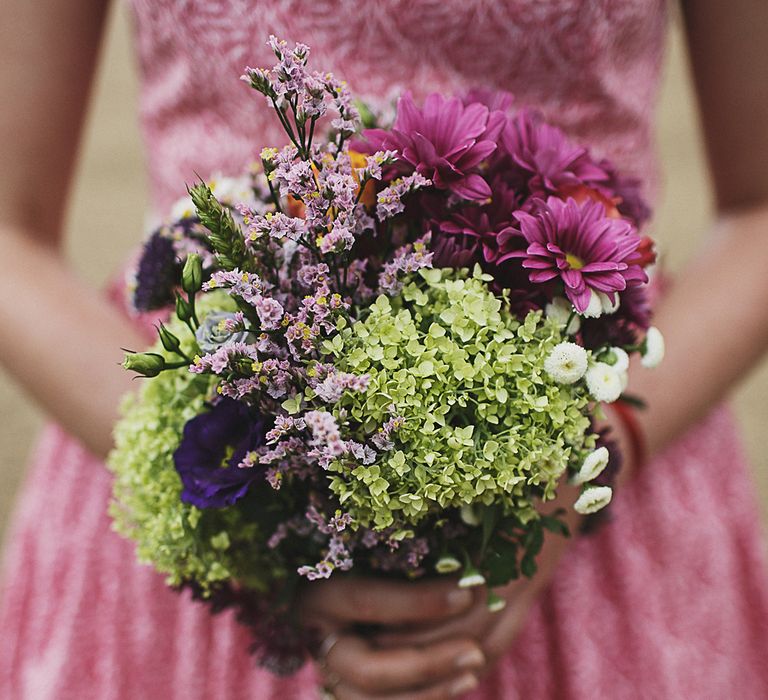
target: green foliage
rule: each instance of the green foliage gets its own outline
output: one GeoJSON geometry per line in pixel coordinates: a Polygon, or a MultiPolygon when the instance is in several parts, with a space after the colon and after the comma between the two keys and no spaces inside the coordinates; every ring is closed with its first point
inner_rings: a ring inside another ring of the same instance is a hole
{"type": "MultiPolygon", "coordinates": [[[[404,426],[395,433],[395,447],[372,464],[364,465],[342,458],[330,465],[332,489],[359,524],[380,529],[394,525],[414,526],[431,513],[468,504],[500,505],[500,517],[512,516],[523,525],[538,519],[535,501],[553,497],[556,484],[570,463],[579,463],[595,444],[589,432],[589,398],[584,387],[556,383],[543,369],[545,356],[563,339],[557,325],[532,312],[521,324],[486,286],[487,278],[477,271],[472,278],[450,270],[424,270],[394,300],[381,296],[363,318],[323,345],[327,358],[341,371],[371,376],[367,392],[345,394],[334,409],[335,418],[361,443],[394,415],[404,418],[404,426]]],[[[538,541],[524,543],[524,551],[533,553],[538,541]]],[[[523,564],[530,568],[531,555],[523,564]]]]}
{"type": "Polygon", "coordinates": [[[250,271],[249,262],[251,258],[247,253],[243,234],[233,218],[230,210],[218,201],[207,184],[201,182],[188,190],[202,224],[209,232],[208,239],[221,267],[226,270],[237,268],[250,271]]]}
{"type": "MultiPolygon", "coordinates": [[[[180,441],[184,424],[202,411],[205,399],[210,396],[212,385],[210,377],[190,373],[185,367],[161,373],[150,381],[143,381],[138,393],[126,395],[122,407],[123,418],[115,427],[115,447],[107,462],[115,477],[110,512],[118,532],[136,541],[138,558],[166,575],[170,586],[191,580],[198,581],[206,592],[218,583],[235,577],[252,588],[261,589],[280,572],[266,552],[260,551],[257,544],[264,541],[258,526],[244,509],[233,508],[201,510],[180,501],[182,485],[173,463],[173,454],[180,441]]],[[[181,341],[181,350],[193,356],[197,349],[191,333],[180,321],[172,319],[166,329],[181,341]]],[[[231,299],[220,292],[201,296],[202,315],[213,310],[230,310],[235,307],[231,299]]],[[[153,351],[168,358],[168,353],[159,341],[153,351]]]]}

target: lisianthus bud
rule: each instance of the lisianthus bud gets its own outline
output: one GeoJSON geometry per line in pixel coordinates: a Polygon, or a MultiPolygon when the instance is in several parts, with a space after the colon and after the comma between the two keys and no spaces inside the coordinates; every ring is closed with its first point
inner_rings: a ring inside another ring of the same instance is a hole
{"type": "Polygon", "coordinates": [[[195,253],[190,253],[186,259],[182,274],[182,289],[188,294],[192,295],[197,293],[202,287],[202,261],[199,254],[195,253]]]}
{"type": "Polygon", "coordinates": [[[126,370],[133,371],[140,375],[147,377],[152,377],[156,376],[165,369],[165,359],[162,355],[155,353],[130,353],[126,355],[123,366],[126,370]]]}
{"type": "Polygon", "coordinates": [[[164,349],[170,352],[178,353],[180,351],[181,347],[179,339],[173,334],[161,323],[158,328],[158,334],[164,349]]]}
{"type": "Polygon", "coordinates": [[[193,310],[191,305],[177,293],[176,298],[176,315],[181,321],[186,323],[190,321],[193,315],[193,310]]]}

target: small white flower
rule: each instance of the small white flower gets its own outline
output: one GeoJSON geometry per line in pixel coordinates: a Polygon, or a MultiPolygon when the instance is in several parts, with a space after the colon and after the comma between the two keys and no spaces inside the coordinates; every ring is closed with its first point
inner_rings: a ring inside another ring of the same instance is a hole
{"type": "Polygon", "coordinates": [[[610,503],[612,496],[612,491],[611,487],[605,486],[598,486],[585,489],[576,501],[573,507],[576,512],[584,515],[594,513],[598,511],[610,503]]]}
{"type": "Polygon", "coordinates": [[[620,299],[618,294],[615,294],[615,301],[612,301],[609,295],[598,291],[597,295],[600,300],[603,313],[610,315],[614,313],[618,310],[620,303],[620,299]]]}
{"type": "Polygon", "coordinates": [[[502,597],[490,590],[487,600],[487,609],[493,613],[498,612],[505,608],[508,602],[502,597]]]}
{"type": "Polygon", "coordinates": [[[618,399],[622,391],[622,378],[620,373],[616,372],[612,365],[602,362],[594,362],[586,372],[585,378],[589,391],[596,400],[602,402],[610,403],[618,399]]]}
{"type": "Polygon", "coordinates": [[[587,351],[582,347],[572,342],[562,342],[555,346],[546,358],[544,364],[545,369],[553,378],[556,382],[564,384],[571,384],[582,378],[587,370],[588,362],[587,351]]]}
{"type": "Polygon", "coordinates": [[[249,204],[254,198],[253,190],[250,185],[250,179],[247,177],[241,177],[235,178],[229,177],[215,176],[208,184],[214,196],[223,204],[233,207],[238,203],[249,204]]]}
{"type": "Polygon", "coordinates": [[[614,361],[612,364],[614,370],[620,373],[628,371],[629,367],[629,356],[626,351],[619,347],[611,347],[609,352],[613,354],[614,361]]]}
{"type": "Polygon", "coordinates": [[[570,335],[574,334],[579,331],[581,324],[581,320],[578,314],[573,313],[574,309],[571,303],[563,297],[555,297],[552,301],[545,306],[545,316],[552,319],[562,327],[568,326],[564,332],[570,335]],[[572,319],[568,325],[569,318],[572,319]]]}
{"type": "Polygon", "coordinates": [[[609,452],[604,446],[597,449],[587,456],[582,465],[578,473],[573,477],[572,482],[575,485],[580,485],[596,478],[605,468],[609,461],[609,452]]]}
{"type": "Polygon", "coordinates": [[[170,217],[173,222],[186,218],[190,218],[196,215],[196,210],[191,198],[190,196],[185,196],[175,202],[171,208],[170,217]]]}
{"type": "Polygon", "coordinates": [[[454,572],[461,568],[461,562],[453,556],[447,555],[443,555],[437,562],[435,566],[436,571],[441,574],[445,574],[454,572]]]}
{"type": "Polygon", "coordinates": [[[644,367],[651,368],[658,366],[663,359],[665,354],[665,344],[663,336],[656,327],[653,326],[648,329],[643,345],[643,350],[641,363],[644,367]]]}
{"type": "Polygon", "coordinates": [[[586,309],[582,313],[583,316],[589,318],[598,318],[604,313],[603,304],[598,294],[593,290],[591,290],[591,295],[589,303],[586,309]]]}
{"type": "Polygon", "coordinates": [[[477,570],[473,568],[467,568],[458,583],[459,588],[467,588],[484,585],[486,581],[482,574],[477,570]]]}

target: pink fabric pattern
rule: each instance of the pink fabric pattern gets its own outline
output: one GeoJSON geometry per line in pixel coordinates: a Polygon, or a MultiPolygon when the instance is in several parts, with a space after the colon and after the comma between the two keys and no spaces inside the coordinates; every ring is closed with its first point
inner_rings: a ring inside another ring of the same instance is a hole
{"type": "MultiPolygon", "coordinates": [[[[270,33],[309,42],[320,64],[347,78],[354,90],[382,101],[407,87],[418,97],[429,91],[464,91],[480,74],[489,86],[513,91],[519,103],[537,108],[576,139],[642,179],[652,190],[655,182],[650,126],[665,27],[664,0],[396,0],[366,3],[359,0],[132,0],[143,80],[142,115],[155,208],[163,212],[197,174],[237,171],[280,134],[238,78],[244,66],[268,62],[264,39],[270,33]]],[[[768,585],[758,519],[739,441],[728,413],[720,409],[676,442],[615,496],[612,521],[593,535],[576,541],[564,558],[556,580],[537,603],[511,650],[471,699],[761,698],[768,697],[768,585]]],[[[212,618],[205,608],[166,589],[160,576],[136,562],[132,545],[111,532],[107,509],[111,479],[105,467],[56,426],[42,437],[9,534],[0,603],[0,698],[33,700],[202,700],[207,698],[305,700],[317,697],[314,673],[309,665],[295,679],[277,680],[255,668],[247,653],[247,633],[226,613],[212,618]]]]}

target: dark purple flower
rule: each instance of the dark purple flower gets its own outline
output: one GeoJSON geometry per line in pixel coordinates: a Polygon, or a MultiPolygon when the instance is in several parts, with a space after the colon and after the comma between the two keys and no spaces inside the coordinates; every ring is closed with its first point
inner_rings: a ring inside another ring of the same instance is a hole
{"type": "Polygon", "coordinates": [[[164,228],[153,232],[144,244],[138,263],[135,276],[136,286],[133,295],[133,303],[136,310],[143,312],[158,309],[173,303],[174,299],[173,290],[180,280],[181,265],[176,256],[172,240],[163,235],[164,228]]]}
{"type": "Polygon", "coordinates": [[[632,221],[636,227],[640,228],[651,216],[651,209],[641,195],[642,184],[639,179],[620,175],[609,161],[603,160],[598,164],[607,173],[609,178],[602,188],[619,200],[616,206],[619,213],[632,221]]]}
{"type": "Polygon", "coordinates": [[[585,346],[590,349],[594,349],[605,346],[625,346],[637,344],[641,331],[647,330],[651,323],[652,309],[647,285],[629,287],[619,294],[619,306],[616,312],[608,316],[602,316],[596,319],[586,318],[582,320],[581,329],[582,340],[585,346]]]}
{"type": "Polygon", "coordinates": [[[207,411],[188,421],[184,427],[182,440],[174,455],[175,466],[181,478],[184,488],[181,495],[183,501],[201,508],[220,508],[231,505],[244,496],[251,484],[263,477],[262,471],[256,467],[238,467],[249,452],[263,445],[267,427],[263,417],[256,415],[244,404],[225,397],[207,411]]]}
{"type": "MultiPolygon", "coordinates": [[[[490,200],[487,204],[472,206],[465,206],[433,226],[435,233],[432,249],[449,247],[442,241],[446,238],[454,238],[454,248],[478,251],[485,262],[495,262],[505,251],[520,248],[515,242],[514,238],[520,238],[520,233],[512,212],[517,208],[518,200],[516,193],[499,179],[494,181],[490,200]]],[[[449,262],[447,266],[457,267],[461,266],[449,262]]]]}
{"type": "Polygon", "coordinates": [[[523,110],[513,118],[508,120],[501,136],[502,148],[510,157],[514,164],[524,171],[523,175],[527,182],[527,188],[532,195],[541,197],[562,192],[566,188],[585,185],[594,187],[608,180],[608,173],[591,159],[586,149],[572,143],[561,130],[543,121],[535,114],[527,110],[523,110]]]}
{"type": "Polygon", "coordinates": [[[647,281],[646,273],[634,261],[640,238],[629,222],[623,219],[608,218],[602,205],[591,200],[580,204],[571,199],[564,201],[551,196],[546,202],[538,202],[533,214],[520,211],[514,213],[519,222],[521,231],[528,243],[525,253],[509,253],[508,257],[523,257],[523,267],[530,271],[529,278],[532,283],[543,283],[558,279],[562,280],[566,295],[580,313],[586,310],[593,292],[603,293],[615,300],[615,293],[647,281]]]}
{"type": "Polygon", "coordinates": [[[477,103],[464,106],[459,98],[446,98],[439,94],[432,94],[427,97],[422,110],[416,107],[410,93],[406,93],[399,99],[396,120],[391,132],[379,129],[367,130],[364,134],[375,150],[397,150],[403,160],[423,176],[430,179],[436,188],[450,191],[463,198],[471,200],[484,200],[492,194],[487,182],[476,172],[477,166],[497,148],[496,141],[507,119],[502,112],[492,112],[484,105],[477,103]]]}

